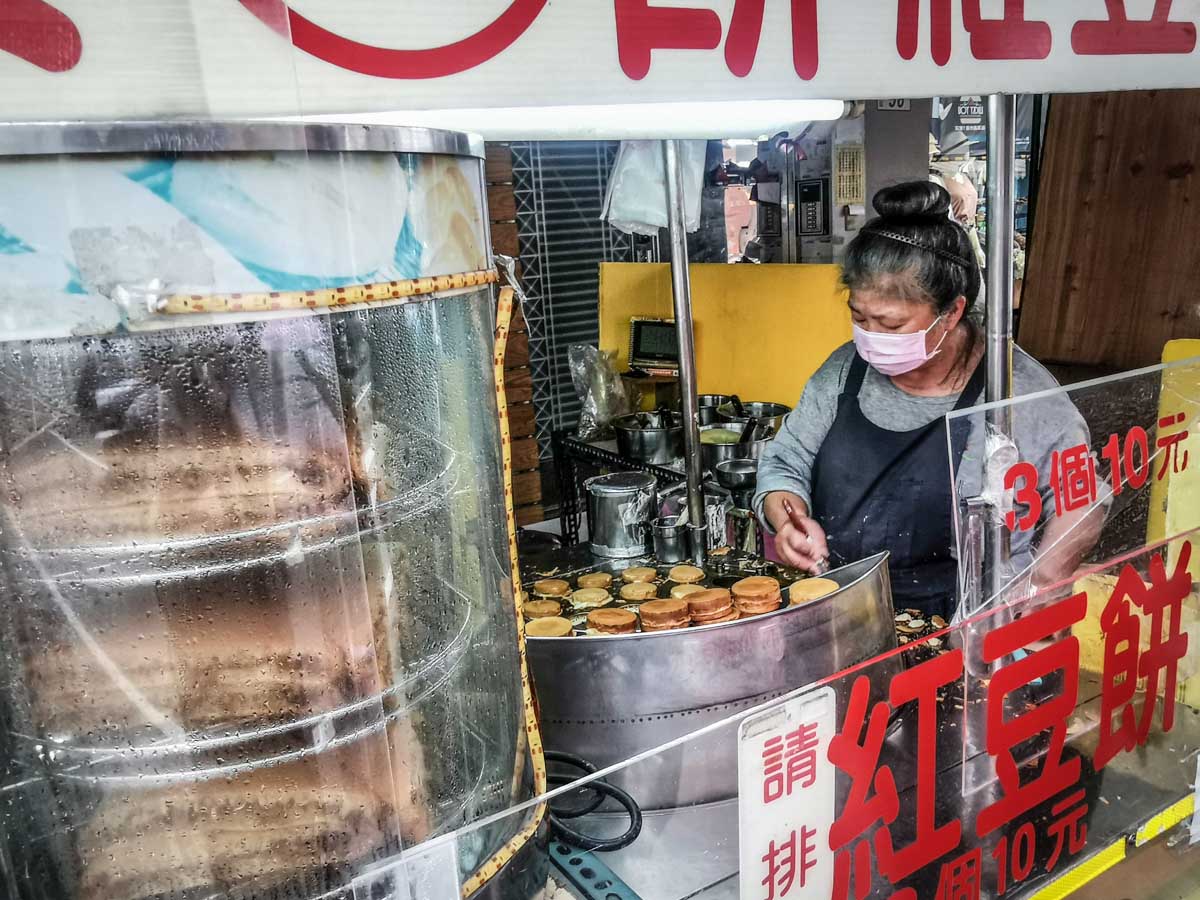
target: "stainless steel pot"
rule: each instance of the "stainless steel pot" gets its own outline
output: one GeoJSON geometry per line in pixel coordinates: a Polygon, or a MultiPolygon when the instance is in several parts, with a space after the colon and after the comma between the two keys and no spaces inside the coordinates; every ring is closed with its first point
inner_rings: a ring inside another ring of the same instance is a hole
{"type": "Polygon", "coordinates": [[[736,444],[709,444],[704,442],[703,437],[704,432],[722,429],[740,434],[741,429],[732,423],[722,423],[701,427],[701,462],[704,469],[714,473],[719,463],[733,459],[759,459],[770,438],[757,440],[736,444]]]}
{"type": "Polygon", "coordinates": [[[756,420],[761,424],[770,424],[776,433],[782,426],[784,417],[791,411],[791,407],[783,404],[771,402],[744,402],[743,407],[746,415],[738,415],[735,411],[732,403],[724,403],[717,408],[718,419],[725,422],[734,422],[744,424],[752,419],[756,420]]]}
{"type": "Polygon", "coordinates": [[[659,465],[668,463],[683,456],[683,439],[682,418],[679,414],[658,412],[639,413],[617,417],[613,422],[619,453],[630,460],[659,465]]]}
{"type": "Polygon", "coordinates": [[[718,421],[717,408],[722,405],[731,401],[731,395],[715,394],[702,394],[697,397],[698,405],[698,424],[702,426],[714,424],[718,421]]]}
{"type": "Polygon", "coordinates": [[[648,524],[657,517],[657,482],[653,475],[640,472],[618,472],[592,478],[585,484],[588,492],[590,540],[592,552],[599,556],[614,558],[627,558],[645,555],[649,550],[648,524]]]}
{"type": "MultiPolygon", "coordinates": [[[[708,530],[708,549],[712,550],[725,544],[726,517],[729,511],[734,507],[730,491],[711,481],[705,481],[702,487],[705,507],[705,524],[708,530]]],[[[679,483],[663,491],[660,497],[659,515],[675,520],[687,505],[687,483],[679,483]]]]}
{"type": "MultiPolygon", "coordinates": [[[[543,738],[547,749],[575,753],[604,768],[745,711],[897,647],[885,552],[827,574],[842,588],[812,603],[730,623],[656,633],[564,639],[528,638],[527,651],[542,717],[543,738]]],[[[732,726],[714,730],[612,775],[609,780],[630,793],[644,809],[676,808],[734,797],[737,792],[737,728],[732,726]]],[[[898,654],[863,669],[878,699],[902,664],[898,654]]],[[[853,678],[838,680],[839,722],[853,678]]]]}

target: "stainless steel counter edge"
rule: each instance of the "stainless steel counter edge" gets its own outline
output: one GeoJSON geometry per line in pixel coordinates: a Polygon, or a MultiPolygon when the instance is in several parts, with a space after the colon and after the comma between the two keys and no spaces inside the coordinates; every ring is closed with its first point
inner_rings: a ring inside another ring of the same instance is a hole
{"type": "Polygon", "coordinates": [[[477,135],[429,128],[358,124],[317,123],[273,120],[215,121],[166,119],[161,121],[58,122],[0,123],[0,156],[141,153],[190,153],[300,151],[325,152],[390,152],[446,155],[485,158],[484,141],[477,135]]]}

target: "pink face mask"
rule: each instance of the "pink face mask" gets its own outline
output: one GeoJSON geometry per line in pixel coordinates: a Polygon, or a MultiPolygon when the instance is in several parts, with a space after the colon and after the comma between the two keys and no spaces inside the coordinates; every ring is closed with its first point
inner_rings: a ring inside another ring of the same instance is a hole
{"type": "Polygon", "coordinates": [[[889,376],[901,375],[917,369],[938,353],[945,339],[946,333],[932,351],[926,351],[926,336],[938,323],[943,316],[939,316],[928,328],[917,332],[900,334],[869,332],[853,324],[853,336],[857,351],[862,358],[882,374],[889,376]]]}

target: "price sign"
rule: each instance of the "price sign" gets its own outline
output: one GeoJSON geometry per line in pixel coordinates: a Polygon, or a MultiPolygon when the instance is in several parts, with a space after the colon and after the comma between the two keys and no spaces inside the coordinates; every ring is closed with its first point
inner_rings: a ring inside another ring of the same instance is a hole
{"type": "Polygon", "coordinates": [[[831,897],[833,888],[834,856],[829,846],[829,833],[835,813],[835,770],[827,757],[829,743],[836,732],[836,711],[834,690],[826,685],[741,722],[738,754],[739,794],[740,896],[744,900],[793,900],[831,897]]]}

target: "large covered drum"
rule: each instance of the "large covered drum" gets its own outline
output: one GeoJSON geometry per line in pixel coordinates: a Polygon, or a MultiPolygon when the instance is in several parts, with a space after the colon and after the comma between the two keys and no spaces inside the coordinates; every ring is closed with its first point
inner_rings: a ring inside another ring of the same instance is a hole
{"type": "MultiPolygon", "coordinates": [[[[422,130],[329,126],[0,127],[0,615],[1,667],[0,868],[19,898],[406,897],[405,851],[532,797],[534,788],[510,570],[492,355],[494,302],[479,146],[462,135],[422,130]]],[[[528,896],[545,873],[524,859],[533,821],[510,816],[457,842],[462,880],[502,863],[503,896],[528,896]]]]}

